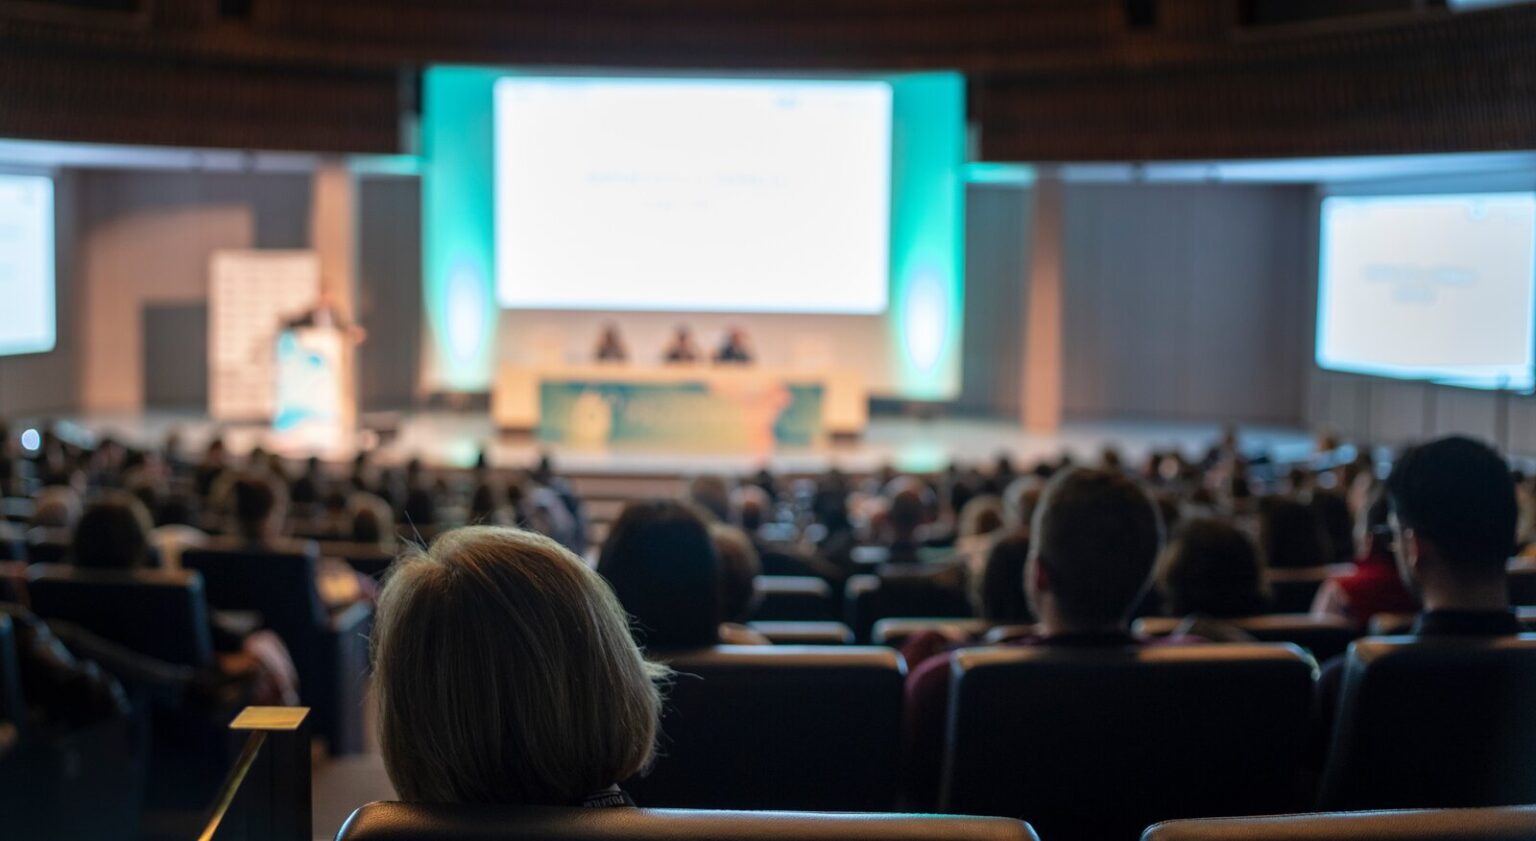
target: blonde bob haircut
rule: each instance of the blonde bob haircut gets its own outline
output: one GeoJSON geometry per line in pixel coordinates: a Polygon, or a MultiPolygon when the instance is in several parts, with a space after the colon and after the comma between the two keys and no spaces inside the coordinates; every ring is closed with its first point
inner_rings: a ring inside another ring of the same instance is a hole
{"type": "Polygon", "coordinates": [[[653,756],[666,668],[645,662],[631,635],[624,612],[604,580],[560,544],[532,532],[500,527],[465,527],[445,533],[427,549],[415,551],[397,562],[381,594],[372,641],[380,743],[388,775],[401,799],[420,802],[573,805],[647,768],[653,756]]]}

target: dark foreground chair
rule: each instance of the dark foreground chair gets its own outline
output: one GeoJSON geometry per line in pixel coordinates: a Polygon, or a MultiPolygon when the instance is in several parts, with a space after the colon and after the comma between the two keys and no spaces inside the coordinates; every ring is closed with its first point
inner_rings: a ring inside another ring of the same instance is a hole
{"type": "Polygon", "coordinates": [[[1536,806],[1506,808],[1326,813],[1226,819],[1204,819],[1167,822],[1148,828],[1141,841],[1526,841],[1536,837],[1536,806]]]}
{"type": "Polygon", "coordinates": [[[956,653],[941,809],[961,813],[1026,817],[1050,841],[1133,838],[1150,823],[1176,818],[1277,813],[1305,809],[1310,799],[1306,767],[1315,662],[1293,646],[1265,644],[1200,645],[1095,649],[1001,648],[963,650],[956,653]]]}
{"type": "Polygon", "coordinates": [[[37,728],[29,724],[13,620],[0,612],[0,837],[20,839],[117,839],[133,832],[139,819],[143,767],[133,725],[126,717],[95,722],[82,728],[59,727],[37,728]]]}
{"type": "Polygon", "coordinates": [[[658,757],[650,774],[623,783],[639,803],[649,806],[700,808],[878,811],[894,809],[900,781],[900,712],[905,669],[900,655],[888,648],[774,646],[770,647],[722,646],[670,656],[666,661],[677,672],[663,714],[658,757]]]}
{"type": "Polygon", "coordinates": [[[1030,826],[1017,820],[955,816],[773,812],[735,812],[626,808],[472,807],[380,802],[356,810],[337,834],[337,841],[1039,841],[1030,826]]]}
{"type": "Polygon", "coordinates": [[[202,573],[211,607],[217,610],[258,612],[263,625],[277,634],[288,649],[298,672],[300,697],[312,710],[315,735],[326,739],[332,754],[357,753],[363,749],[363,702],[367,668],[367,635],[371,627],[372,609],[362,603],[334,614],[324,607],[316,585],[317,553],[313,542],[299,542],[289,551],[221,547],[190,549],[183,553],[182,566],[202,573]]]}
{"type": "Polygon", "coordinates": [[[1532,772],[1536,743],[1536,634],[1493,638],[1404,637],[1360,639],[1349,649],[1328,759],[1319,794],[1319,809],[1478,807],[1536,803],[1536,773],[1532,772]]]}
{"type": "Polygon", "coordinates": [[[31,567],[27,587],[33,611],[46,620],[64,620],[143,655],[174,665],[205,667],[213,664],[213,653],[203,581],[196,572],[163,570],[93,570],[64,565],[43,564],[31,567]]]}

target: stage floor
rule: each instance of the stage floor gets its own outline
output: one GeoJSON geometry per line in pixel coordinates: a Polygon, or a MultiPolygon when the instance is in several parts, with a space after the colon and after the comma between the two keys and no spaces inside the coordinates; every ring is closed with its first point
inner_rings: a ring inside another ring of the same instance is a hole
{"type": "MultiPolygon", "coordinates": [[[[939,470],[952,461],[978,463],[1008,452],[1019,464],[1067,452],[1080,459],[1094,459],[1106,444],[1115,444],[1128,459],[1139,460],[1151,449],[1179,448],[1191,455],[1200,454],[1218,438],[1218,423],[1119,420],[1069,421],[1055,434],[1032,433],[1009,419],[924,419],[874,416],[862,441],[819,448],[778,449],[770,453],[720,453],[621,448],[581,449],[497,436],[486,413],[435,411],[390,416],[395,432],[378,439],[366,430],[360,437],[363,447],[378,442],[374,457],[381,463],[399,463],[415,456],[434,467],[468,467],[484,449],[494,467],[530,466],[542,452],[550,452],[560,470],[567,473],[672,474],[711,471],[739,473],[767,466],[778,472],[817,472],[832,466],[851,472],[865,472],[890,464],[903,471],[921,472],[939,470]]],[[[178,430],[189,455],[200,451],[214,434],[222,434],[233,452],[242,454],[258,444],[293,457],[308,456],[310,452],[285,449],[266,426],[215,423],[202,414],[154,411],[140,414],[102,413],[62,417],[63,421],[92,436],[110,435],[138,445],[156,445],[172,430],[178,430]]],[[[1300,428],[1252,426],[1240,430],[1246,448],[1270,450],[1281,461],[1301,460],[1310,453],[1311,437],[1300,428]]],[[[326,454],[330,459],[350,459],[351,452],[340,451],[326,454]]],[[[381,417],[365,416],[365,424],[381,417]]]]}

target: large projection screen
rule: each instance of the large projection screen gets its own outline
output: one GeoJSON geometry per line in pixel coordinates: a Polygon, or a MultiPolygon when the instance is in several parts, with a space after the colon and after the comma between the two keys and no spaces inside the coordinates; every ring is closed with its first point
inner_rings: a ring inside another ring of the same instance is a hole
{"type": "Polygon", "coordinates": [[[1433,381],[1463,387],[1528,391],[1535,385],[1536,344],[1536,194],[1525,192],[1402,196],[1331,196],[1322,201],[1316,361],[1324,369],[1395,378],[1433,381]]]}
{"type": "Polygon", "coordinates": [[[484,391],[498,365],[586,360],[601,325],[616,324],[639,365],[657,364],[659,350],[678,324],[686,324],[708,345],[733,327],[747,333],[762,367],[806,370],[831,366],[859,372],[871,395],[912,400],[950,399],[959,391],[964,287],[964,168],[967,150],[965,77],[951,72],[830,74],[819,76],[693,73],[673,70],[557,73],[546,68],[436,66],[423,73],[422,190],[424,332],[421,384],[425,391],[484,391]],[[589,145],[576,134],[603,113],[589,145]],[[614,107],[589,109],[593,92],[614,107]],[[529,138],[534,111],[546,127],[529,138]]]}
{"type": "Polygon", "coordinates": [[[55,345],[54,208],[52,179],[42,175],[0,175],[0,303],[0,356],[51,351],[55,345]]]}
{"type": "Polygon", "coordinates": [[[504,307],[612,311],[875,314],[885,310],[889,277],[891,84],[876,80],[710,79],[705,78],[505,77],[495,83],[495,215],[498,302],[504,307]]]}

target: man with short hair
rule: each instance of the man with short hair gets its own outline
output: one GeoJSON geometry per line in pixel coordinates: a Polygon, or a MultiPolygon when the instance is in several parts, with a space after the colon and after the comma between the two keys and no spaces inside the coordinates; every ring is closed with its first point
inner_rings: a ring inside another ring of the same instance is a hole
{"type": "MultiPolygon", "coordinates": [[[[1074,468],[1058,474],[1046,486],[1034,514],[1031,544],[1022,582],[1032,613],[1038,618],[1040,634],[1010,644],[1088,647],[1128,646],[1141,643],[1128,629],[1132,614],[1148,587],[1164,535],[1160,514],[1150,497],[1131,479],[1119,472],[1074,468]]],[[[934,796],[943,753],[951,672],[949,656],[940,654],[914,666],[905,684],[904,731],[913,765],[913,795],[920,800],[934,796]]]]}
{"type": "Polygon", "coordinates": [[[1455,435],[1407,449],[1388,478],[1387,489],[1399,568],[1406,584],[1420,596],[1424,609],[1414,630],[1418,634],[1518,634],[1520,627],[1508,603],[1507,563],[1514,552],[1518,512],[1514,487],[1506,460],[1489,445],[1455,435]]]}
{"type": "MultiPolygon", "coordinates": [[[[1419,596],[1423,609],[1411,633],[1417,636],[1501,636],[1521,633],[1522,628],[1508,601],[1507,563],[1515,548],[1517,509],[1515,490],[1507,462],[1493,447],[1466,437],[1451,436],[1410,447],[1397,459],[1386,485],[1399,572],[1408,588],[1419,596]]],[[[1325,732],[1332,727],[1343,678],[1345,655],[1331,659],[1322,672],[1317,688],[1320,723],[1325,732]]]]}

